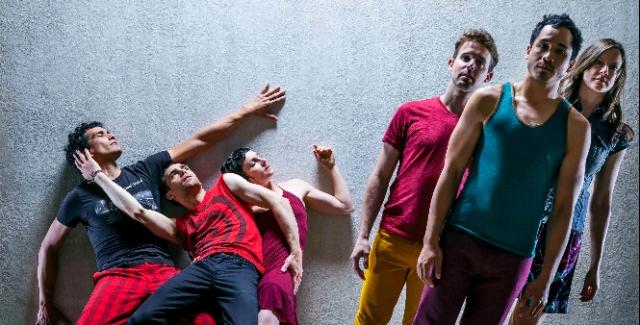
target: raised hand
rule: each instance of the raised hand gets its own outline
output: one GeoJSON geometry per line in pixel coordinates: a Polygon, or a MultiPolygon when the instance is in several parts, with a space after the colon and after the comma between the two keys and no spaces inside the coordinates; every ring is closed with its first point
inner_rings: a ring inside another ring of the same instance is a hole
{"type": "Polygon", "coordinates": [[[313,147],[314,148],[313,152],[318,162],[324,167],[330,170],[335,166],[335,156],[331,148],[326,146],[321,146],[314,144],[313,147]]]}
{"type": "Polygon", "coordinates": [[[252,99],[248,102],[243,105],[242,108],[246,113],[266,117],[277,121],[277,116],[269,111],[269,110],[274,104],[279,103],[285,100],[285,91],[279,87],[271,88],[268,83],[262,89],[259,94],[252,99]]]}
{"type": "Polygon", "coordinates": [[[83,153],[77,150],[74,155],[75,159],[75,165],[81,173],[84,179],[89,181],[93,181],[96,173],[102,169],[98,164],[92,157],[88,149],[84,149],[83,153]]]}

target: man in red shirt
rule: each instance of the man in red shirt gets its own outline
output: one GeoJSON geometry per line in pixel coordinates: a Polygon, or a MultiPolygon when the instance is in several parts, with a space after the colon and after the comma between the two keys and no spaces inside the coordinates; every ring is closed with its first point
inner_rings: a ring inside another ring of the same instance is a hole
{"type": "Polygon", "coordinates": [[[403,324],[411,324],[416,311],[423,286],[416,272],[417,260],[421,250],[431,196],[443,167],[448,141],[468,99],[475,90],[491,80],[494,68],[498,61],[498,53],[492,36],[484,30],[474,29],[463,34],[456,42],[453,56],[447,61],[451,76],[444,94],[438,97],[405,103],[398,108],[383,138],[383,148],[377,163],[369,178],[364,198],[359,234],[351,256],[355,272],[364,280],[359,307],[354,324],[388,324],[403,286],[407,284],[403,324]],[[378,234],[371,249],[369,237],[373,224],[384,199],[390,179],[398,164],[397,177],[391,186],[389,197],[384,208],[378,234]],[[359,265],[362,258],[365,271],[359,265]]]}
{"type": "Polygon", "coordinates": [[[260,186],[250,183],[240,176],[230,173],[223,174],[209,191],[205,191],[199,179],[187,165],[180,163],[171,164],[165,171],[163,179],[167,198],[180,204],[189,210],[187,216],[171,219],[156,211],[144,208],[133,196],[105,175],[87,150],[76,155],[76,165],[86,179],[95,182],[109,197],[115,206],[137,221],[145,225],[153,234],[176,243],[181,243],[194,259],[193,263],[165,283],[141,305],[129,319],[128,324],[171,324],[187,311],[200,308],[212,310],[217,324],[257,324],[258,316],[257,285],[259,276],[264,270],[262,262],[262,241],[251,210],[251,205],[261,206],[272,211],[283,231],[291,252],[282,268],[283,272],[289,267],[293,275],[295,287],[300,283],[302,272],[302,255],[295,218],[287,200],[260,186]]]}

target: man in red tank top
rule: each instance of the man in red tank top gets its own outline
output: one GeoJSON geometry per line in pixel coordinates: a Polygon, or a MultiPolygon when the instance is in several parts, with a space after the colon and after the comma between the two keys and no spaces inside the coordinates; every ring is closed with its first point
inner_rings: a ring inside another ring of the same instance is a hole
{"type": "Polygon", "coordinates": [[[291,252],[282,268],[283,273],[288,268],[294,275],[294,281],[300,282],[302,273],[302,255],[296,221],[288,201],[263,187],[250,183],[241,177],[231,173],[223,174],[209,191],[205,191],[199,179],[187,165],[180,163],[171,164],[165,171],[163,178],[167,198],[180,204],[189,210],[187,216],[171,219],[156,211],[146,209],[129,193],[106,176],[87,152],[77,154],[76,164],[87,180],[93,181],[102,188],[116,206],[132,218],[142,223],[154,234],[177,243],[181,243],[194,259],[193,263],[165,283],[141,305],[129,319],[128,324],[163,324],[172,323],[188,310],[205,307],[211,310],[218,324],[257,324],[258,314],[257,287],[259,274],[263,272],[262,241],[252,215],[251,205],[261,206],[271,210],[281,226],[291,252]]]}

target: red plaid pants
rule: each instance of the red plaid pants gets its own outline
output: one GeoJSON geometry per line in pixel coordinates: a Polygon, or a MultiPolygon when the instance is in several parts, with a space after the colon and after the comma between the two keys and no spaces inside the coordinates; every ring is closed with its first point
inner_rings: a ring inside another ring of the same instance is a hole
{"type": "MultiPolygon", "coordinates": [[[[125,324],[127,320],[149,295],[153,293],[166,281],[180,272],[180,269],[168,265],[158,264],[142,264],[126,268],[113,268],[103,271],[94,273],[93,278],[95,287],[86,305],[81,314],[77,324],[81,325],[110,324],[125,324]]],[[[180,324],[213,325],[216,323],[210,314],[202,312],[180,322],[180,324]]]]}

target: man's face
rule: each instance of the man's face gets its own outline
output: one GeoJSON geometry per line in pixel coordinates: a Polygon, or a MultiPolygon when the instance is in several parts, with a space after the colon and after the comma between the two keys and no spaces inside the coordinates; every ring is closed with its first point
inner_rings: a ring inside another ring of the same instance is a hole
{"type": "Polygon", "coordinates": [[[448,64],[451,75],[451,79],[456,88],[468,92],[474,91],[485,83],[491,80],[492,72],[489,72],[489,67],[491,63],[491,53],[482,45],[474,41],[466,41],[461,45],[455,58],[450,58],[448,64]]]}
{"type": "Polygon", "coordinates": [[[571,45],[573,37],[569,29],[563,27],[555,28],[549,25],[545,25],[541,30],[539,34],[532,44],[527,47],[526,51],[528,72],[533,79],[545,83],[558,81],[568,69],[570,67],[572,51],[571,45]]]}
{"type": "Polygon", "coordinates": [[[89,149],[94,158],[98,161],[110,160],[115,161],[122,154],[122,150],[115,138],[115,136],[106,129],[102,127],[96,127],[85,130],[85,135],[88,139],[89,149]]]}
{"type": "Polygon", "coordinates": [[[243,163],[243,172],[248,176],[250,182],[259,184],[263,184],[269,181],[273,175],[274,171],[268,163],[268,161],[260,156],[254,151],[251,150],[245,153],[245,159],[243,163]]]}
{"type": "Polygon", "coordinates": [[[185,192],[194,187],[203,187],[200,181],[193,171],[186,164],[178,163],[173,163],[164,171],[163,179],[168,188],[167,197],[171,200],[173,200],[176,194],[185,192]]]}

